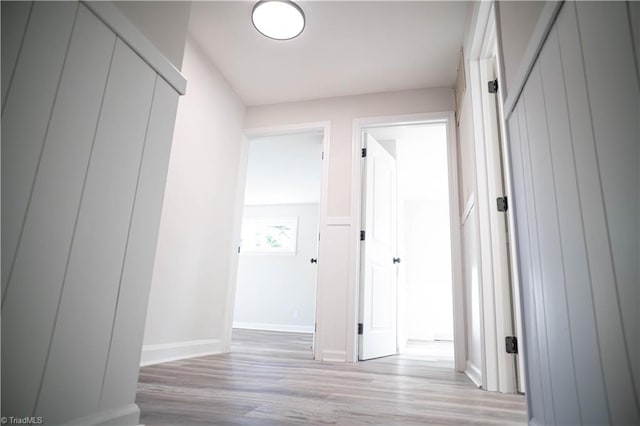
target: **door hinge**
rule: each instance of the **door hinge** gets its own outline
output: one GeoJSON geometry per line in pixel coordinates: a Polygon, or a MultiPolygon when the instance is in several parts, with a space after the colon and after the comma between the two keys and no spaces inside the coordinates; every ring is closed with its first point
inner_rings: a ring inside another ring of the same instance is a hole
{"type": "Polygon", "coordinates": [[[502,197],[498,197],[496,200],[498,213],[499,212],[506,212],[508,209],[508,200],[506,196],[502,197]]]}
{"type": "Polygon", "coordinates": [[[360,241],[365,241],[365,231],[363,230],[361,231],[360,232],[360,241]]]}
{"type": "Polygon", "coordinates": [[[494,94],[498,92],[498,80],[496,79],[492,81],[489,81],[488,84],[488,92],[492,94],[494,94]]]}
{"type": "Polygon", "coordinates": [[[240,253],[241,253],[241,246],[238,246],[237,252],[240,253]]]}
{"type": "Polygon", "coordinates": [[[324,157],[324,152],[322,152],[321,154],[321,158],[323,161],[324,157]]]}
{"type": "Polygon", "coordinates": [[[506,348],[506,352],[510,354],[518,354],[518,350],[517,337],[515,336],[507,336],[505,339],[506,348]]]}
{"type": "Polygon", "coordinates": [[[362,323],[358,323],[358,335],[362,335],[363,333],[363,325],[362,323]]]}
{"type": "Polygon", "coordinates": [[[367,155],[367,148],[362,148],[362,155],[361,153],[362,158],[365,158],[367,155]]]}

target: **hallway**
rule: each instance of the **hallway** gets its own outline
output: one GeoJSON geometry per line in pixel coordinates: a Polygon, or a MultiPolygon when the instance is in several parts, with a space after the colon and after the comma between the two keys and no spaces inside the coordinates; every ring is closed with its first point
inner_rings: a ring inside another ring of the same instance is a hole
{"type": "Polygon", "coordinates": [[[243,424],[338,424],[347,425],[370,424],[390,425],[459,424],[525,424],[526,408],[524,397],[519,395],[505,395],[479,391],[465,375],[445,368],[431,366],[401,355],[352,364],[320,363],[311,360],[312,335],[305,334],[234,330],[231,354],[207,356],[141,368],[136,401],[141,411],[141,423],[148,425],[169,424],[243,424]]]}

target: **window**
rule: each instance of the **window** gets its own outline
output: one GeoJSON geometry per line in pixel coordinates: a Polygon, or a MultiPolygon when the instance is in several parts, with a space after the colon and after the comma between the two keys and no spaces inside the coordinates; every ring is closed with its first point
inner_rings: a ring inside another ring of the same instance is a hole
{"type": "Polygon", "coordinates": [[[295,254],[296,249],[298,217],[244,217],[243,221],[241,235],[241,253],[282,254],[295,254]]]}

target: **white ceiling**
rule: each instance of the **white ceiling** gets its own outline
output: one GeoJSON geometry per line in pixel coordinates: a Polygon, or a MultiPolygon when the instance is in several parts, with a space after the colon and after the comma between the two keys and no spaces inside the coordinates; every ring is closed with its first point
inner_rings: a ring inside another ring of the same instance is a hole
{"type": "Polygon", "coordinates": [[[299,204],[306,203],[320,203],[320,197],[322,162],[321,158],[323,135],[317,132],[254,138],[250,140],[245,197],[245,205],[299,204]]]}
{"type": "Polygon", "coordinates": [[[258,105],[351,95],[433,87],[453,87],[470,3],[461,1],[444,2],[426,1],[298,1],[306,16],[306,28],[300,37],[287,41],[275,41],[262,36],[252,26],[250,16],[254,1],[195,1],[192,6],[190,33],[247,105],[258,105]]]}

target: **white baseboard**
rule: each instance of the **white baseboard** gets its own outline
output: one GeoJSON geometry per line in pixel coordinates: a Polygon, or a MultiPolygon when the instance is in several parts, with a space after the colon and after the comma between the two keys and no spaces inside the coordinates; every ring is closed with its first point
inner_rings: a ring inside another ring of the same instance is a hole
{"type": "Polygon", "coordinates": [[[233,328],[255,330],[271,331],[286,332],[309,333],[314,333],[314,327],[312,326],[290,325],[282,324],[268,324],[262,323],[240,322],[233,322],[233,328]]]}
{"type": "Polygon", "coordinates": [[[482,388],[482,377],[481,370],[476,366],[468,360],[466,362],[466,370],[464,371],[467,376],[475,383],[478,388],[482,388]]]}
{"type": "Polygon", "coordinates": [[[347,362],[346,351],[339,351],[325,350],[321,352],[321,357],[320,361],[327,362],[338,362],[343,363],[347,362]]]}
{"type": "Polygon", "coordinates": [[[140,411],[138,406],[134,403],[116,408],[102,411],[64,424],[70,426],[83,425],[138,425],[139,423],[140,411]]]}
{"type": "Polygon", "coordinates": [[[219,339],[206,339],[204,340],[197,340],[164,344],[150,345],[143,346],[142,351],[140,366],[145,366],[172,361],[201,356],[223,353],[223,342],[219,339]]]}

